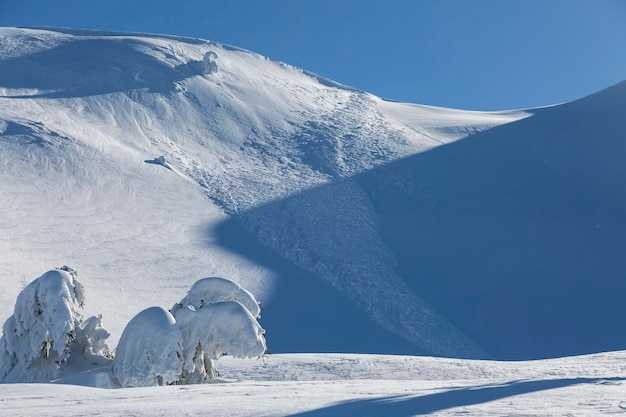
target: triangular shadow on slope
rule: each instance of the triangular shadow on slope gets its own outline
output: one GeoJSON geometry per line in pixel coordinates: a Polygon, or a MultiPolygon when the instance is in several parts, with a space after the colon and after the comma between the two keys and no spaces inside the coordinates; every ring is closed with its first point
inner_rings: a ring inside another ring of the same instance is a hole
{"type": "Polygon", "coordinates": [[[626,378],[593,379],[589,378],[572,378],[570,379],[536,380],[532,381],[514,381],[503,385],[461,388],[422,396],[401,396],[349,401],[319,409],[290,415],[290,417],[325,417],[340,416],[344,417],[355,416],[385,416],[406,417],[430,414],[444,410],[481,404],[514,396],[583,384],[594,384],[612,381],[622,381],[626,378]]]}
{"type": "Polygon", "coordinates": [[[168,93],[174,89],[173,83],[198,74],[199,61],[172,67],[140,50],[154,47],[139,39],[113,38],[105,39],[76,38],[58,46],[32,54],[0,61],[0,87],[8,89],[41,91],[41,93],[8,96],[12,98],[69,98],[90,96],[139,89],[148,89],[152,92],[168,93]]]}
{"type": "MultiPolygon", "coordinates": [[[[619,331],[621,318],[625,317],[626,263],[626,145],[626,82],[570,104],[537,110],[533,117],[485,131],[460,141],[390,163],[350,178],[247,210],[218,227],[218,237],[224,246],[253,259],[255,254],[241,242],[227,237],[233,221],[242,223],[260,241],[293,260],[289,247],[298,245],[297,222],[316,220],[322,228],[343,228],[348,221],[352,230],[358,230],[362,220],[350,205],[334,205],[330,211],[325,204],[310,204],[321,194],[346,199],[338,182],[360,187],[378,216],[379,232],[398,262],[395,272],[441,315],[498,359],[526,359],[554,357],[626,348],[626,333],[619,331]]],[[[354,246],[354,235],[333,233],[333,245],[338,248],[354,246]]],[[[360,279],[355,265],[337,266],[337,271],[347,271],[347,281],[360,279]]],[[[312,267],[325,248],[309,246],[309,253],[297,255],[309,257],[312,267]]],[[[384,315],[388,306],[381,305],[375,313],[384,315]]],[[[275,304],[286,302],[277,298],[275,304]]]]}

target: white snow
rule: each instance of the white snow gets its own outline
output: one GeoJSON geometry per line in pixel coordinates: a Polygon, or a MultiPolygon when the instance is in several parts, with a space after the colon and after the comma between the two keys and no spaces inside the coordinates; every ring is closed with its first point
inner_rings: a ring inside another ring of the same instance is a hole
{"type": "Polygon", "coordinates": [[[92,317],[84,321],[79,311],[84,302],[84,291],[82,285],[75,279],[77,271],[64,266],[61,270],[51,270],[32,282],[21,291],[15,303],[14,312],[3,325],[3,333],[0,339],[0,382],[46,382],[76,372],[76,366],[86,369],[108,361],[108,348],[104,341],[110,334],[100,327],[100,317],[92,317]]]}
{"type": "Polygon", "coordinates": [[[197,310],[190,306],[178,310],[175,317],[183,338],[183,369],[182,378],[185,383],[195,384],[212,380],[218,377],[214,362],[225,354],[238,358],[260,357],[266,352],[266,346],[264,336],[265,332],[246,308],[237,301],[223,301],[206,305],[197,310]]]}
{"type": "Polygon", "coordinates": [[[186,296],[178,303],[174,305],[170,311],[175,315],[180,308],[190,306],[197,310],[208,304],[224,301],[237,301],[243,305],[250,313],[254,318],[258,318],[261,310],[259,303],[252,294],[237,283],[231,280],[219,277],[210,277],[198,280],[194,283],[186,296]]]}
{"type": "Polygon", "coordinates": [[[0,382],[50,382],[57,380],[73,381],[77,373],[82,372],[92,376],[101,374],[89,383],[99,387],[141,387],[161,385],[205,383],[216,379],[218,374],[213,362],[226,354],[238,358],[262,357],[267,349],[264,336],[265,332],[258,322],[259,305],[252,294],[233,281],[222,278],[206,278],[198,281],[172,313],[160,307],[150,307],[137,314],[126,326],[113,356],[104,341],[110,334],[101,327],[102,314],[83,320],[77,309],[84,304],[84,287],[76,281],[77,271],[64,265],[60,270],[53,270],[36,279],[19,294],[15,307],[15,313],[5,322],[0,340],[0,382]],[[254,314],[235,298],[251,306],[254,314]]]}
{"type": "Polygon", "coordinates": [[[72,385],[5,384],[0,391],[0,403],[4,414],[30,417],[102,415],[107,416],[140,416],[163,417],[175,415],[200,416],[358,416],[404,416],[425,415],[448,416],[589,416],[620,415],[626,412],[625,383],[626,355],[623,351],[567,358],[525,362],[497,362],[402,356],[330,354],[288,354],[274,355],[262,361],[232,359],[227,356],[220,361],[221,382],[211,384],[108,390],[72,385]]]}
{"type": "Polygon", "coordinates": [[[115,351],[115,356],[112,366],[112,373],[122,387],[135,387],[165,385],[170,384],[179,380],[182,367],[182,360],[183,342],[182,335],[172,315],[166,310],[160,307],[150,307],[137,314],[126,326],[115,351]]]}
{"type": "MultiPolygon", "coordinates": [[[[463,135],[529,116],[523,111],[508,114],[469,112],[386,102],[367,93],[338,87],[298,68],[215,42],[167,37],[56,30],[2,28],[0,48],[0,116],[4,138],[0,143],[0,181],[3,185],[0,201],[0,251],[4,254],[0,280],[7,286],[0,296],[0,317],[8,315],[21,283],[51,265],[73,264],[85,274],[92,312],[108,312],[104,319],[114,345],[133,313],[117,307],[121,304],[142,308],[165,304],[200,276],[230,276],[245,285],[266,305],[276,289],[276,271],[223,248],[214,229],[233,214],[334,181],[458,139],[463,135]],[[219,71],[202,75],[205,58],[219,67],[219,71]],[[447,120],[443,129],[432,128],[436,121],[447,120]],[[418,127],[423,119],[429,129],[422,131],[418,127]],[[147,277],[151,291],[143,291],[147,277]]],[[[389,300],[404,298],[414,313],[440,319],[394,272],[395,262],[376,228],[376,215],[369,206],[345,200],[338,209],[350,208],[349,216],[373,222],[373,228],[363,228],[352,249],[335,258],[316,253],[328,243],[312,235],[308,242],[277,241],[270,223],[242,222],[253,237],[341,291],[385,328],[422,346],[438,346],[425,340],[458,340],[459,347],[471,343],[444,320],[442,335],[420,336],[420,330],[409,320],[385,317],[389,300]],[[376,285],[380,300],[354,295],[372,285],[376,285]],[[358,255],[371,247],[379,248],[367,259],[358,255]],[[362,265],[358,268],[346,268],[344,264],[362,265]],[[361,274],[361,269],[378,273],[361,274]]],[[[358,186],[348,181],[349,195],[363,195],[358,186]]],[[[288,228],[308,227],[295,217],[288,228]]],[[[465,353],[470,356],[481,350],[475,347],[465,353]]]]}
{"type": "MultiPolygon", "coordinates": [[[[170,366],[151,366],[156,354],[176,363],[178,337],[168,312],[153,305],[170,306],[201,276],[230,276],[262,301],[270,348],[305,351],[311,342],[326,341],[325,349],[372,351],[401,349],[455,357],[523,356],[542,357],[569,350],[591,352],[624,348],[620,331],[624,234],[624,97],[625,83],[581,101],[547,108],[499,112],[472,112],[388,101],[253,53],[214,42],[163,36],[50,29],[0,28],[0,245],[2,255],[0,318],[8,317],[2,343],[19,343],[27,358],[0,358],[4,372],[41,354],[61,360],[68,354],[58,341],[71,333],[77,305],[84,301],[87,318],[75,337],[88,347],[80,358],[94,358],[105,351],[103,322],[111,332],[110,345],[118,347],[117,373],[127,386],[171,382],[170,366]],[[53,308],[55,320],[38,321],[26,307],[10,310],[23,286],[37,303],[56,306],[58,293],[69,303],[53,308]],[[51,271],[55,281],[43,290],[27,283],[51,266],[76,265],[87,293],[64,271],[51,271]],[[141,378],[131,381],[126,367],[143,363],[141,378]],[[140,359],[130,351],[139,346],[151,356],[140,359]],[[26,336],[17,342],[14,329],[26,336]]],[[[625,413],[624,380],[626,355],[623,351],[528,362],[500,362],[408,356],[337,354],[282,354],[235,362],[231,356],[260,356],[265,350],[264,331],[256,321],[259,303],[245,291],[226,282],[222,296],[207,300],[203,285],[216,289],[217,281],[202,281],[175,310],[189,372],[199,371],[199,380],[218,375],[212,361],[221,355],[217,384],[104,390],[118,385],[107,364],[80,374],[59,372],[55,365],[34,379],[68,384],[3,384],[0,388],[0,414],[29,416],[90,415],[358,416],[371,415],[602,415],[625,413]],[[229,342],[224,326],[209,336],[196,332],[219,316],[241,319],[237,332],[247,332],[246,345],[229,342]]]]}

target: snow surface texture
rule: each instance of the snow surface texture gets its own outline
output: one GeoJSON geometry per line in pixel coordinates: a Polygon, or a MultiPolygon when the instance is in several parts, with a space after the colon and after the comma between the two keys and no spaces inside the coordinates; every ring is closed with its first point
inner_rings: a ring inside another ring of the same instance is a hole
{"type": "Polygon", "coordinates": [[[82,285],[76,280],[76,271],[65,266],[61,270],[53,270],[46,273],[27,286],[19,295],[15,304],[14,314],[5,322],[0,340],[0,382],[46,382],[68,375],[68,369],[73,368],[69,373],[76,372],[75,365],[84,362],[82,369],[109,362],[109,353],[105,340],[110,334],[100,327],[100,317],[91,317],[84,321],[78,310],[84,302],[84,293],[82,285]],[[70,366],[70,359],[75,366],[70,366]]]}
{"type": "Polygon", "coordinates": [[[626,411],[624,393],[626,369],[626,355],[623,351],[577,357],[525,362],[500,362],[402,356],[331,354],[274,355],[264,362],[240,361],[226,357],[221,360],[222,383],[188,386],[175,386],[113,390],[96,389],[88,386],[106,386],[106,379],[96,383],[98,375],[91,372],[63,382],[85,385],[49,385],[5,384],[0,391],[0,400],[3,414],[30,417],[83,416],[87,415],[168,417],[175,415],[200,416],[299,416],[312,417],[413,416],[418,415],[488,417],[513,416],[594,416],[623,415],[626,411]]]}
{"type": "Polygon", "coordinates": [[[426,353],[459,357],[533,358],[624,348],[626,334],[615,335],[613,317],[625,316],[622,248],[626,246],[624,189],[624,83],[575,103],[528,111],[470,112],[386,101],[250,52],[213,42],[169,37],[80,31],[0,28],[0,229],[0,249],[4,260],[0,278],[8,290],[0,294],[0,313],[8,316],[22,276],[33,276],[46,265],[76,262],[90,280],[90,308],[105,312],[114,343],[135,312],[121,306],[165,305],[199,276],[221,275],[235,278],[262,300],[272,351],[334,351],[426,353]]]}

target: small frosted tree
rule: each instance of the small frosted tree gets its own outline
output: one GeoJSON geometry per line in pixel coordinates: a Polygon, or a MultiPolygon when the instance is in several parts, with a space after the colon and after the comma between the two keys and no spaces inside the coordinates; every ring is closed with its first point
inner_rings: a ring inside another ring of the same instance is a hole
{"type": "Polygon", "coordinates": [[[201,279],[195,282],[186,296],[171,309],[183,338],[183,368],[181,374],[181,383],[190,384],[206,382],[217,378],[217,371],[215,367],[215,361],[225,354],[240,358],[258,357],[266,352],[265,332],[257,320],[260,316],[260,304],[251,293],[235,282],[221,277],[211,277],[201,279]]]}
{"type": "Polygon", "coordinates": [[[9,382],[45,382],[64,376],[64,370],[71,364],[74,371],[87,363],[91,366],[97,362],[106,363],[110,356],[105,340],[110,334],[101,327],[101,316],[91,317],[84,321],[78,309],[83,306],[85,298],[83,286],[76,280],[76,271],[68,266],[55,270],[51,270],[32,282],[18,295],[13,314],[5,323],[0,341],[0,381],[9,382]]]}
{"type": "Polygon", "coordinates": [[[176,316],[177,324],[181,331],[183,339],[183,369],[181,375],[181,382],[188,384],[203,383],[217,378],[217,373],[214,362],[225,354],[238,358],[258,357],[264,354],[266,350],[264,331],[250,312],[239,301],[222,301],[202,306],[197,310],[191,306],[178,310],[176,316]]]}
{"type": "Polygon", "coordinates": [[[218,376],[214,361],[227,353],[238,358],[257,357],[264,354],[266,350],[264,331],[257,321],[261,308],[253,295],[234,282],[223,278],[213,277],[199,280],[191,288],[188,294],[168,312],[160,307],[151,307],[137,314],[127,325],[120,339],[112,367],[113,374],[122,387],[130,387],[173,384],[197,384],[214,380],[218,376]]]}

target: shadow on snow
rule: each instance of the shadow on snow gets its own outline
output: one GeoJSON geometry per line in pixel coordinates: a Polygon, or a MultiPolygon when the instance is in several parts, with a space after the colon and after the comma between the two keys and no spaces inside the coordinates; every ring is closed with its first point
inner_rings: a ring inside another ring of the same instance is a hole
{"type": "MultiPolygon", "coordinates": [[[[625,292],[626,204],[626,83],[622,83],[573,103],[539,110],[532,117],[486,131],[454,143],[399,160],[361,174],[244,211],[223,223],[217,230],[221,245],[286,274],[268,310],[285,307],[290,292],[309,285],[301,294],[310,300],[320,297],[316,309],[301,313],[313,323],[313,330],[334,328],[343,346],[355,352],[367,351],[347,336],[358,326],[363,334],[372,330],[370,322],[342,320],[314,321],[320,305],[332,316],[336,304],[323,301],[331,292],[329,287],[321,293],[315,278],[329,265],[341,274],[344,281],[340,291],[358,303],[355,290],[377,302],[378,295],[358,286],[361,275],[358,264],[368,269],[379,253],[358,231],[375,227],[395,258],[394,272],[438,313],[498,359],[533,359],[626,349],[626,333],[619,331],[621,318],[626,316],[625,292]],[[281,265],[259,261],[253,241],[271,248],[281,260],[281,265]],[[244,225],[248,237],[237,239],[229,236],[235,224],[244,225]],[[364,216],[363,201],[375,212],[378,224],[371,226],[371,217],[364,216]],[[353,204],[346,190],[367,195],[353,204]],[[307,284],[298,282],[296,276],[306,276],[307,284]]],[[[401,316],[403,306],[389,306],[388,300],[369,311],[370,315],[386,315],[391,307],[401,316]]],[[[372,340],[373,351],[385,342],[372,340]]],[[[291,313],[287,307],[277,322],[291,313]]]]}
{"type": "MultiPolygon", "coordinates": [[[[148,89],[152,92],[166,93],[173,90],[173,83],[197,74],[201,63],[195,61],[173,67],[146,53],[137,53],[145,49],[151,49],[155,47],[139,39],[116,38],[104,39],[77,38],[56,47],[32,54],[6,60],[0,62],[0,86],[9,89],[32,89],[43,91],[32,95],[20,95],[8,96],[14,98],[67,98],[91,96],[138,89],[148,89]]],[[[168,55],[167,50],[159,52],[168,55]]]]}
{"type": "Polygon", "coordinates": [[[406,417],[433,413],[439,411],[458,407],[471,406],[524,394],[583,384],[594,384],[611,381],[623,381],[625,378],[594,379],[585,378],[542,380],[534,381],[515,381],[503,385],[462,388],[417,397],[411,396],[399,396],[343,402],[339,404],[319,409],[290,415],[290,417],[373,416],[387,416],[406,417]]]}

